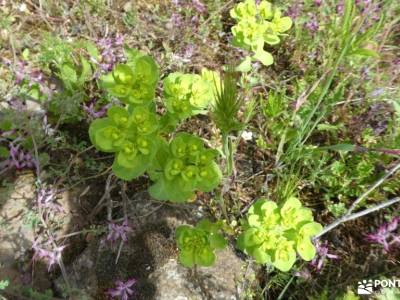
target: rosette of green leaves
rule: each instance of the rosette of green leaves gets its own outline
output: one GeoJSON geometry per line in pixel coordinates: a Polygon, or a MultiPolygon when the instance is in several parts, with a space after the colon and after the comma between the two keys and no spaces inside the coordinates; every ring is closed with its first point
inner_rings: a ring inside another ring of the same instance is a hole
{"type": "Polygon", "coordinates": [[[157,152],[160,143],[160,139],[157,134],[158,124],[156,114],[147,107],[143,106],[139,106],[135,107],[129,111],[125,108],[113,106],[109,109],[106,118],[97,119],[91,123],[89,130],[89,135],[92,142],[99,151],[116,153],[114,162],[112,167],[115,174],[120,178],[126,180],[130,180],[143,174],[150,166],[157,152]]]}
{"type": "Polygon", "coordinates": [[[150,173],[150,177],[155,183],[150,187],[149,191],[152,197],[159,200],[167,200],[175,202],[183,202],[189,200],[194,197],[195,191],[210,192],[220,183],[222,176],[220,169],[214,160],[219,153],[213,149],[206,149],[202,140],[195,136],[185,133],[179,133],[170,143],[161,148],[153,165],[153,169],[150,173]]]}
{"type": "Polygon", "coordinates": [[[138,51],[131,49],[128,56],[128,62],[125,64],[119,64],[115,66],[111,73],[104,75],[101,79],[101,84],[107,91],[111,95],[117,98],[126,104],[137,105],[151,104],[154,99],[156,86],[159,78],[159,69],[153,58],[138,51]]]}
{"type": "Polygon", "coordinates": [[[316,250],[311,240],[312,236],[318,234],[322,229],[321,224],[314,222],[311,211],[307,208],[303,207],[297,198],[291,196],[280,209],[276,203],[271,201],[260,199],[249,209],[246,220],[243,221],[242,229],[244,230],[238,238],[237,243],[238,248],[254,258],[259,264],[271,264],[280,270],[285,272],[290,270],[296,261],[296,252],[306,261],[312,260],[316,254],[316,250]]]}
{"type": "Polygon", "coordinates": [[[275,8],[267,1],[262,1],[258,4],[253,0],[246,0],[237,4],[230,12],[231,17],[235,19],[237,23],[231,30],[234,37],[233,41],[233,45],[248,51],[254,52],[252,56],[248,56],[238,67],[238,71],[246,72],[251,70],[251,60],[257,60],[267,66],[273,64],[273,58],[271,54],[264,50],[264,44],[275,45],[280,42],[280,36],[292,27],[292,20],[288,17],[282,17],[279,9],[275,8]]]}
{"type": "Polygon", "coordinates": [[[164,79],[164,92],[165,102],[168,112],[173,115],[176,119],[183,120],[191,116],[202,113],[205,113],[207,108],[214,99],[214,82],[210,82],[211,73],[204,71],[204,76],[194,74],[172,73],[164,79]]]}
{"type": "Polygon", "coordinates": [[[222,234],[219,233],[221,225],[217,223],[213,223],[206,219],[201,221],[194,227],[185,225],[179,226],[176,230],[176,238],[179,251],[179,262],[186,267],[192,267],[196,265],[203,266],[210,266],[214,264],[216,257],[214,250],[217,249],[222,249],[226,247],[227,243],[222,234]]]}

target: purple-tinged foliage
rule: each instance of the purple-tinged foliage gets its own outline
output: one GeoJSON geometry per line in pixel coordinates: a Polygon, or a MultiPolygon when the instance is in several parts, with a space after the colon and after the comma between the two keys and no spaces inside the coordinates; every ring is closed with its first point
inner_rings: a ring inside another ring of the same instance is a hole
{"type": "Polygon", "coordinates": [[[397,231],[399,226],[400,221],[400,217],[395,217],[389,222],[381,225],[376,232],[372,233],[366,235],[366,240],[373,243],[381,244],[386,252],[390,252],[394,248],[400,246],[400,235],[397,231]]]}
{"type": "Polygon", "coordinates": [[[124,282],[117,280],[115,283],[115,288],[110,288],[107,292],[107,294],[113,298],[117,298],[120,300],[127,300],[136,293],[135,292],[132,288],[132,286],[136,283],[136,279],[129,279],[128,281],[124,282]]]}
{"type": "Polygon", "coordinates": [[[317,253],[313,260],[310,262],[310,266],[318,273],[320,273],[327,259],[339,259],[339,257],[338,256],[331,253],[329,253],[328,242],[326,241],[323,242],[317,241],[315,245],[316,247],[317,253]]]}
{"type": "Polygon", "coordinates": [[[131,227],[129,226],[128,221],[126,218],[121,225],[120,225],[113,223],[109,223],[108,227],[109,231],[106,240],[111,242],[113,245],[116,241],[120,240],[124,242],[127,242],[128,238],[128,234],[133,231],[131,227]]]}

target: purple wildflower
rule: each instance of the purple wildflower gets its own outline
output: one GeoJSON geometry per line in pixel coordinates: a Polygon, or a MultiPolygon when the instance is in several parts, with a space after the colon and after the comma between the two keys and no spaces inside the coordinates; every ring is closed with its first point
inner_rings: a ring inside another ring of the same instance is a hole
{"type": "Polygon", "coordinates": [[[48,118],[46,114],[44,114],[43,118],[43,122],[42,124],[43,130],[46,136],[54,136],[55,132],[55,129],[52,128],[48,121],[48,118]]]}
{"type": "Polygon", "coordinates": [[[185,50],[183,54],[183,60],[186,62],[190,62],[190,61],[194,54],[195,50],[195,46],[191,44],[189,45],[185,48],[185,50]]]}
{"type": "Polygon", "coordinates": [[[120,239],[124,242],[127,242],[128,238],[128,234],[133,231],[131,227],[129,226],[128,221],[126,218],[121,225],[120,225],[113,223],[109,223],[108,227],[109,231],[109,232],[106,239],[112,243],[114,243],[118,240],[120,239]]]}
{"type": "Polygon", "coordinates": [[[294,4],[289,7],[287,11],[287,15],[292,19],[294,20],[298,18],[301,14],[302,13],[303,3],[298,1],[297,0],[294,4]]]}
{"type": "Polygon", "coordinates": [[[314,4],[319,7],[320,5],[321,7],[322,1],[322,0],[314,0],[314,4]]]}
{"type": "Polygon", "coordinates": [[[366,235],[366,240],[372,243],[375,243],[383,245],[384,249],[386,252],[390,252],[391,248],[395,246],[400,246],[400,235],[395,233],[395,232],[398,228],[398,226],[400,222],[400,217],[394,217],[389,223],[385,223],[381,225],[375,233],[371,233],[366,235]]]}
{"type": "Polygon", "coordinates": [[[202,14],[206,12],[207,10],[206,6],[199,0],[192,0],[192,4],[194,8],[198,13],[202,14]]]}
{"type": "Polygon", "coordinates": [[[313,33],[315,33],[319,28],[319,24],[317,18],[314,14],[308,13],[310,14],[308,14],[310,18],[308,22],[305,25],[305,27],[313,33]]]}
{"type": "Polygon", "coordinates": [[[329,253],[328,244],[327,240],[322,243],[319,241],[317,241],[315,247],[316,245],[317,254],[314,258],[310,263],[311,266],[315,269],[318,274],[322,269],[326,260],[329,259],[338,259],[340,258],[336,255],[329,253]]]}
{"type": "MultiPolygon", "coordinates": [[[[27,62],[23,61],[18,61],[15,65],[14,71],[15,79],[15,84],[20,85],[27,83],[29,87],[36,85],[38,86],[41,93],[48,96],[49,99],[53,92],[48,86],[47,82],[43,73],[39,69],[30,67],[27,62]]],[[[8,65],[8,62],[5,63],[8,65]]]]}
{"type": "Polygon", "coordinates": [[[336,10],[337,14],[342,15],[344,11],[344,4],[342,0],[336,7],[336,10]]]}
{"type": "Polygon", "coordinates": [[[124,282],[123,282],[119,280],[115,282],[116,286],[115,288],[110,288],[107,292],[107,294],[111,296],[113,298],[117,298],[117,297],[121,300],[128,300],[134,293],[134,289],[133,291],[132,286],[136,283],[136,279],[129,279],[128,281],[124,282]]]}
{"type": "Polygon", "coordinates": [[[95,119],[103,117],[107,112],[108,108],[112,105],[110,104],[105,105],[101,107],[100,108],[100,109],[96,111],[95,108],[95,101],[92,101],[87,104],[85,103],[84,102],[83,107],[84,111],[86,112],[90,119],[95,119]]]}
{"type": "Polygon", "coordinates": [[[47,209],[54,212],[63,212],[64,210],[62,206],[56,202],[57,193],[55,190],[51,189],[47,189],[41,188],[38,193],[37,196],[37,204],[40,208],[47,209]]]}
{"type": "Polygon", "coordinates": [[[183,18],[180,14],[176,13],[173,13],[170,18],[169,23],[171,27],[181,27],[183,23],[183,18]]]}
{"type": "Polygon", "coordinates": [[[62,256],[62,252],[66,246],[54,246],[52,250],[50,250],[46,249],[41,246],[39,246],[39,244],[37,240],[35,240],[31,248],[35,251],[34,252],[33,260],[39,260],[41,259],[45,261],[48,266],[48,271],[50,271],[53,265],[58,264],[59,264],[60,261],[62,256]]]}
{"type": "Polygon", "coordinates": [[[101,61],[100,66],[103,71],[108,72],[112,70],[114,65],[124,59],[123,49],[124,37],[118,34],[113,38],[104,38],[100,39],[97,43],[101,50],[101,61]]]}
{"type": "Polygon", "coordinates": [[[372,5],[372,1],[370,0],[356,0],[355,3],[358,6],[368,7],[371,3],[372,5]]]}
{"type": "Polygon", "coordinates": [[[302,279],[307,281],[307,280],[311,279],[312,276],[308,268],[304,268],[299,271],[296,271],[294,274],[294,276],[301,278],[302,278],[302,279]]]}
{"type": "Polygon", "coordinates": [[[15,145],[11,142],[9,145],[9,151],[10,155],[8,159],[2,164],[4,164],[3,168],[10,168],[14,167],[18,170],[27,169],[32,169],[36,167],[37,163],[36,161],[31,154],[22,150],[20,145],[15,145]]]}

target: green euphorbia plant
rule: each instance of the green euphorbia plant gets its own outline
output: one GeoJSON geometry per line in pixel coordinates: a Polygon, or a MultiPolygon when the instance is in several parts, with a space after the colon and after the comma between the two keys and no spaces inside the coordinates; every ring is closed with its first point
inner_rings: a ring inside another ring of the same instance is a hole
{"type": "Polygon", "coordinates": [[[238,71],[247,72],[251,70],[251,61],[255,60],[259,61],[266,66],[273,64],[273,56],[268,52],[264,50],[264,44],[274,45],[278,44],[282,35],[292,27],[292,20],[288,17],[282,17],[281,12],[278,8],[274,7],[267,1],[262,1],[258,4],[253,0],[245,0],[234,7],[230,12],[231,17],[235,19],[238,23],[231,29],[234,37],[233,41],[233,45],[253,53],[252,57],[248,55],[238,67],[238,71]]]}
{"type": "Polygon", "coordinates": [[[321,224],[314,222],[311,210],[302,206],[300,201],[296,197],[291,197],[284,203],[282,207],[278,207],[276,203],[272,201],[261,199],[256,202],[249,210],[246,218],[243,222],[242,227],[243,231],[238,238],[237,243],[238,248],[254,258],[259,264],[271,264],[280,270],[285,272],[290,270],[296,261],[296,252],[306,261],[312,260],[316,254],[316,250],[311,240],[312,236],[318,234],[322,229],[321,224]]]}
{"type": "Polygon", "coordinates": [[[95,120],[91,125],[89,129],[89,135],[92,142],[99,151],[116,153],[115,159],[112,167],[115,174],[119,177],[125,180],[130,180],[141,175],[149,169],[161,143],[161,140],[157,133],[158,127],[156,114],[147,107],[143,106],[138,106],[130,109],[114,106],[109,109],[107,113],[108,117],[95,120]]]}
{"type": "Polygon", "coordinates": [[[179,251],[179,260],[181,264],[187,267],[192,267],[196,265],[203,266],[210,266],[214,264],[216,257],[214,253],[214,249],[222,249],[226,247],[227,243],[222,234],[220,234],[221,224],[217,223],[213,223],[206,219],[202,220],[194,227],[186,225],[179,226],[176,230],[176,238],[179,251]]]}
{"type": "Polygon", "coordinates": [[[150,172],[150,177],[156,183],[148,189],[150,193],[155,199],[162,200],[168,200],[176,202],[183,202],[194,197],[196,191],[208,192],[212,190],[220,183],[222,175],[218,166],[214,160],[218,154],[217,150],[205,148],[202,139],[187,133],[178,133],[168,146],[165,143],[158,153],[152,172],[150,172]]]}
{"type": "Polygon", "coordinates": [[[164,94],[167,113],[160,118],[156,113],[155,94],[156,87],[159,77],[159,68],[152,58],[134,49],[125,48],[125,55],[127,59],[126,63],[116,65],[112,71],[100,78],[100,85],[112,96],[121,101],[123,106],[113,106],[108,111],[107,117],[93,121],[89,129],[89,135],[92,142],[99,151],[115,153],[115,158],[112,168],[115,175],[124,180],[130,180],[148,172],[155,183],[150,189],[150,193],[157,199],[179,202],[190,200],[196,190],[207,192],[215,188],[221,180],[221,173],[218,166],[214,161],[218,152],[214,150],[205,148],[203,142],[200,138],[184,133],[180,133],[168,144],[166,140],[179,122],[193,115],[205,112],[214,99],[214,93],[217,88],[214,82],[219,82],[219,77],[217,73],[203,69],[201,75],[177,73],[170,74],[164,81],[164,94]]]}

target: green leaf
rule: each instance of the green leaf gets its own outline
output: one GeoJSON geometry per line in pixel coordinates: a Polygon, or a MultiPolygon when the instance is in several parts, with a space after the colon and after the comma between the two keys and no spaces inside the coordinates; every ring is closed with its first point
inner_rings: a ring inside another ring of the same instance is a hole
{"type": "Polygon", "coordinates": [[[116,106],[112,106],[114,107],[109,108],[107,112],[107,114],[109,118],[115,125],[119,126],[126,127],[127,123],[128,123],[129,115],[128,111],[124,108],[116,106]]]}
{"type": "Polygon", "coordinates": [[[13,125],[13,124],[10,120],[6,119],[7,120],[2,120],[0,123],[0,129],[3,131],[8,131],[12,129],[13,125]]]}
{"type": "Polygon", "coordinates": [[[194,266],[195,262],[195,258],[194,249],[189,249],[185,250],[181,250],[179,253],[179,260],[182,265],[190,268],[194,266]]]}
{"type": "Polygon", "coordinates": [[[95,44],[90,41],[86,41],[85,45],[86,49],[90,56],[94,58],[97,62],[100,58],[100,55],[98,50],[95,44]]]}
{"type": "Polygon", "coordinates": [[[261,1],[258,5],[258,11],[260,15],[263,19],[268,20],[272,18],[273,16],[273,11],[271,3],[267,1],[261,1]]]}
{"type": "Polygon", "coordinates": [[[244,250],[247,248],[251,248],[258,247],[263,243],[263,239],[260,237],[259,232],[260,234],[260,229],[256,228],[250,228],[244,232],[239,236],[237,241],[237,245],[239,249],[244,250]]]}
{"type": "Polygon", "coordinates": [[[211,162],[209,165],[205,166],[202,168],[200,168],[198,182],[196,183],[196,187],[200,190],[204,192],[209,192],[216,188],[218,186],[222,179],[222,173],[218,166],[215,162],[211,162]]]}
{"type": "Polygon", "coordinates": [[[375,51],[370,49],[364,48],[358,48],[350,52],[350,55],[354,55],[366,57],[371,57],[378,58],[380,57],[378,53],[375,51]]]}
{"type": "Polygon", "coordinates": [[[244,73],[250,72],[252,69],[251,58],[250,56],[246,56],[244,60],[236,67],[236,71],[244,73]]]}
{"type": "Polygon", "coordinates": [[[221,228],[220,224],[211,222],[210,220],[206,219],[202,219],[197,223],[196,228],[200,229],[209,233],[218,233],[218,232],[221,228]]]}
{"type": "Polygon", "coordinates": [[[293,210],[297,210],[298,209],[301,207],[301,202],[295,197],[290,197],[284,204],[281,209],[281,215],[284,215],[289,212],[293,210]]]}
{"type": "Polygon", "coordinates": [[[216,249],[223,249],[226,247],[227,243],[227,242],[223,236],[222,234],[214,233],[215,234],[211,234],[211,237],[210,235],[209,240],[211,248],[216,249]]]}
{"type": "Polygon", "coordinates": [[[9,156],[9,151],[6,147],[0,146],[0,158],[8,158],[9,156]]]}
{"type": "Polygon", "coordinates": [[[267,66],[272,65],[274,61],[272,56],[269,52],[262,50],[264,49],[259,48],[254,54],[253,58],[254,58],[260,61],[263,65],[267,66]]]}
{"type": "Polygon", "coordinates": [[[322,225],[316,222],[311,222],[302,226],[299,231],[299,236],[302,238],[307,238],[309,239],[314,236],[320,233],[323,229],[322,225]]]}
{"type": "Polygon", "coordinates": [[[274,33],[266,33],[264,36],[264,42],[270,45],[275,45],[280,43],[280,39],[279,36],[274,33]]]}
{"type": "Polygon", "coordinates": [[[315,246],[314,246],[309,238],[304,238],[306,239],[302,239],[297,242],[297,251],[302,258],[307,261],[311,261],[315,256],[316,255],[316,251],[315,246]]]}
{"type": "Polygon", "coordinates": [[[89,128],[89,136],[92,143],[98,150],[106,152],[115,152],[115,149],[113,145],[112,140],[106,137],[102,134],[100,133],[111,126],[111,121],[107,118],[103,118],[101,119],[97,119],[92,122],[89,128]]]}
{"type": "Polygon", "coordinates": [[[141,52],[137,49],[126,47],[124,47],[125,56],[129,62],[134,62],[136,58],[140,55],[141,55],[141,52]]]}
{"type": "Polygon", "coordinates": [[[142,155],[135,156],[133,160],[132,160],[126,161],[130,163],[131,163],[129,168],[128,168],[124,166],[128,164],[121,165],[120,162],[124,160],[121,157],[119,152],[112,166],[112,169],[115,175],[120,178],[127,181],[131,180],[142,175],[146,170],[149,165],[150,162],[148,160],[147,162],[143,160],[144,156],[142,155]]]}
{"type": "Polygon", "coordinates": [[[214,264],[215,260],[215,255],[212,250],[208,247],[204,247],[204,248],[197,249],[197,250],[195,253],[195,263],[201,266],[210,266],[214,264]]]}
{"type": "Polygon", "coordinates": [[[81,73],[79,79],[79,84],[82,85],[86,82],[85,81],[89,80],[92,74],[92,71],[90,63],[84,58],[81,55],[81,64],[82,68],[81,73]]]}
{"type": "Polygon", "coordinates": [[[78,77],[77,73],[72,65],[68,64],[63,64],[61,67],[60,72],[60,76],[64,84],[66,89],[70,90],[72,89],[74,84],[76,84],[78,81],[78,77]]]}
{"type": "Polygon", "coordinates": [[[133,71],[132,68],[125,64],[119,64],[114,67],[112,74],[116,83],[119,84],[124,85],[128,85],[133,84],[134,80],[134,76],[135,76],[133,71]]]}
{"type": "Polygon", "coordinates": [[[274,22],[277,28],[277,31],[280,33],[287,31],[291,28],[293,23],[290,17],[284,17],[274,20],[274,22]]]}
{"type": "Polygon", "coordinates": [[[336,145],[320,147],[319,149],[326,150],[330,150],[337,151],[342,152],[340,151],[346,152],[350,152],[355,151],[357,146],[352,144],[336,144],[336,145]]]}
{"type": "Polygon", "coordinates": [[[293,242],[283,241],[282,241],[277,244],[279,245],[275,252],[274,257],[273,265],[280,270],[284,272],[286,272],[290,270],[293,266],[296,260],[296,253],[294,249],[293,248],[293,242]]]}
{"type": "Polygon", "coordinates": [[[271,258],[269,254],[261,248],[255,248],[251,253],[252,257],[253,256],[257,263],[262,264],[266,264],[270,262],[271,262],[271,258]]]}
{"type": "Polygon", "coordinates": [[[149,190],[150,195],[154,198],[161,201],[169,201],[182,203],[187,201],[194,197],[194,192],[191,190],[184,190],[181,186],[179,180],[168,180],[162,177],[150,187],[149,190]]]}

